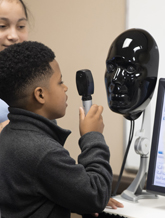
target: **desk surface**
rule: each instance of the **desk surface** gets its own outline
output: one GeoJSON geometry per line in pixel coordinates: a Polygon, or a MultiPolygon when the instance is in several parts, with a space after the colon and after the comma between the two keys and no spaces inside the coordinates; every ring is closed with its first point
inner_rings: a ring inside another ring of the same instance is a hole
{"type": "Polygon", "coordinates": [[[115,197],[115,199],[124,204],[124,208],[111,209],[110,207],[106,207],[104,210],[105,213],[113,214],[123,216],[129,218],[157,218],[155,217],[161,218],[165,218],[165,197],[161,196],[158,196],[158,199],[142,199],[137,202],[139,203],[132,202],[122,198],[119,194],[118,196],[115,197]]]}

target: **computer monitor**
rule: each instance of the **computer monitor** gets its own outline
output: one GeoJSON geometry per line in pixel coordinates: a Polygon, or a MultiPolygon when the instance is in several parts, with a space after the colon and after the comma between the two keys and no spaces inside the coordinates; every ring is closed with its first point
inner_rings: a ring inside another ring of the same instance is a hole
{"type": "Polygon", "coordinates": [[[146,188],[148,192],[151,192],[155,194],[161,195],[165,195],[165,78],[160,78],[159,81],[157,99],[154,124],[152,139],[150,155],[149,167],[148,172],[147,180],[147,184],[146,188]]]}

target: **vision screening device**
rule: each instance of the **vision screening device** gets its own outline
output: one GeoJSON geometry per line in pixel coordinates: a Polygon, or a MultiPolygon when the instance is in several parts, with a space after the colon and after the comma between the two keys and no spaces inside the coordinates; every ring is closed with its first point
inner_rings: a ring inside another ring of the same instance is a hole
{"type": "MultiPolygon", "coordinates": [[[[108,104],[109,107],[112,111],[123,115],[126,119],[131,121],[130,135],[126,152],[119,177],[120,180],[124,167],[128,152],[132,139],[134,131],[134,121],[139,118],[141,114],[143,114],[143,118],[140,130],[136,134],[137,138],[135,142],[135,152],[140,155],[140,166],[137,174],[131,185],[120,195],[125,199],[136,202],[142,198],[156,198],[156,196],[143,191],[144,185],[146,180],[148,156],[150,147],[149,140],[145,135],[146,130],[150,127],[147,127],[148,105],[153,95],[157,79],[159,59],[159,51],[155,40],[148,32],[142,29],[129,29],[118,36],[111,45],[107,56],[106,63],[105,82],[108,104]]],[[[115,192],[119,185],[119,180],[118,183],[115,192]]]]}
{"type": "Polygon", "coordinates": [[[85,70],[80,70],[76,72],[76,83],[78,92],[81,97],[82,95],[82,99],[83,107],[85,112],[85,116],[87,114],[92,104],[92,96],[91,96],[94,92],[94,84],[92,75],[90,70],[84,69],[85,70]]]}

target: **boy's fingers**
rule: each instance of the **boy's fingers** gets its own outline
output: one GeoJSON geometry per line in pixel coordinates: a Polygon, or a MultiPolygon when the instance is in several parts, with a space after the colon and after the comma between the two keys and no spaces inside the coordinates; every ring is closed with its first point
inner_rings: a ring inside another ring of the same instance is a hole
{"type": "Polygon", "coordinates": [[[100,106],[98,108],[99,113],[102,114],[103,110],[103,108],[104,107],[100,106]]]}
{"type": "Polygon", "coordinates": [[[118,201],[112,198],[111,197],[111,201],[118,207],[124,207],[124,205],[118,201]]]}
{"type": "Polygon", "coordinates": [[[103,107],[101,106],[97,106],[97,112],[96,110],[95,115],[98,117],[96,118],[101,118],[102,117],[103,107]]]}
{"type": "Polygon", "coordinates": [[[91,114],[95,114],[97,112],[98,108],[98,106],[94,104],[93,104],[90,109],[88,113],[90,115],[91,114]]]}
{"type": "Polygon", "coordinates": [[[79,116],[80,120],[84,120],[85,116],[85,113],[82,107],[80,107],[79,110],[79,116]]]}
{"type": "Polygon", "coordinates": [[[99,116],[103,111],[103,107],[102,106],[94,105],[96,104],[92,105],[90,110],[89,111],[87,115],[89,114],[90,115],[98,114],[99,116]]]}
{"type": "Polygon", "coordinates": [[[118,207],[124,207],[124,205],[116,200],[112,198],[111,197],[107,205],[108,206],[113,207],[111,208],[116,209],[118,207]]]}

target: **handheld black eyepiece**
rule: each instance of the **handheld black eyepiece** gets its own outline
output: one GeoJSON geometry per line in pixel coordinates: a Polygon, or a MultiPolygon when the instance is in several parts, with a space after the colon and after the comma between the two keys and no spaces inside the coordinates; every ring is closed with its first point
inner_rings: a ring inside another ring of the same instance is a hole
{"type": "Polygon", "coordinates": [[[80,96],[82,96],[82,100],[89,100],[88,97],[89,99],[94,92],[94,84],[92,75],[90,70],[84,69],[85,70],[81,70],[77,71],[76,75],[76,79],[77,89],[80,96]]]}
{"type": "Polygon", "coordinates": [[[90,108],[92,104],[92,96],[91,96],[94,92],[94,86],[93,77],[90,70],[86,69],[82,70],[80,70],[76,72],[76,83],[78,92],[81,97],[82,95],[82,99],[84,110],[85,110],[85,114],[87,114],[87,113],[90,108]]]}

